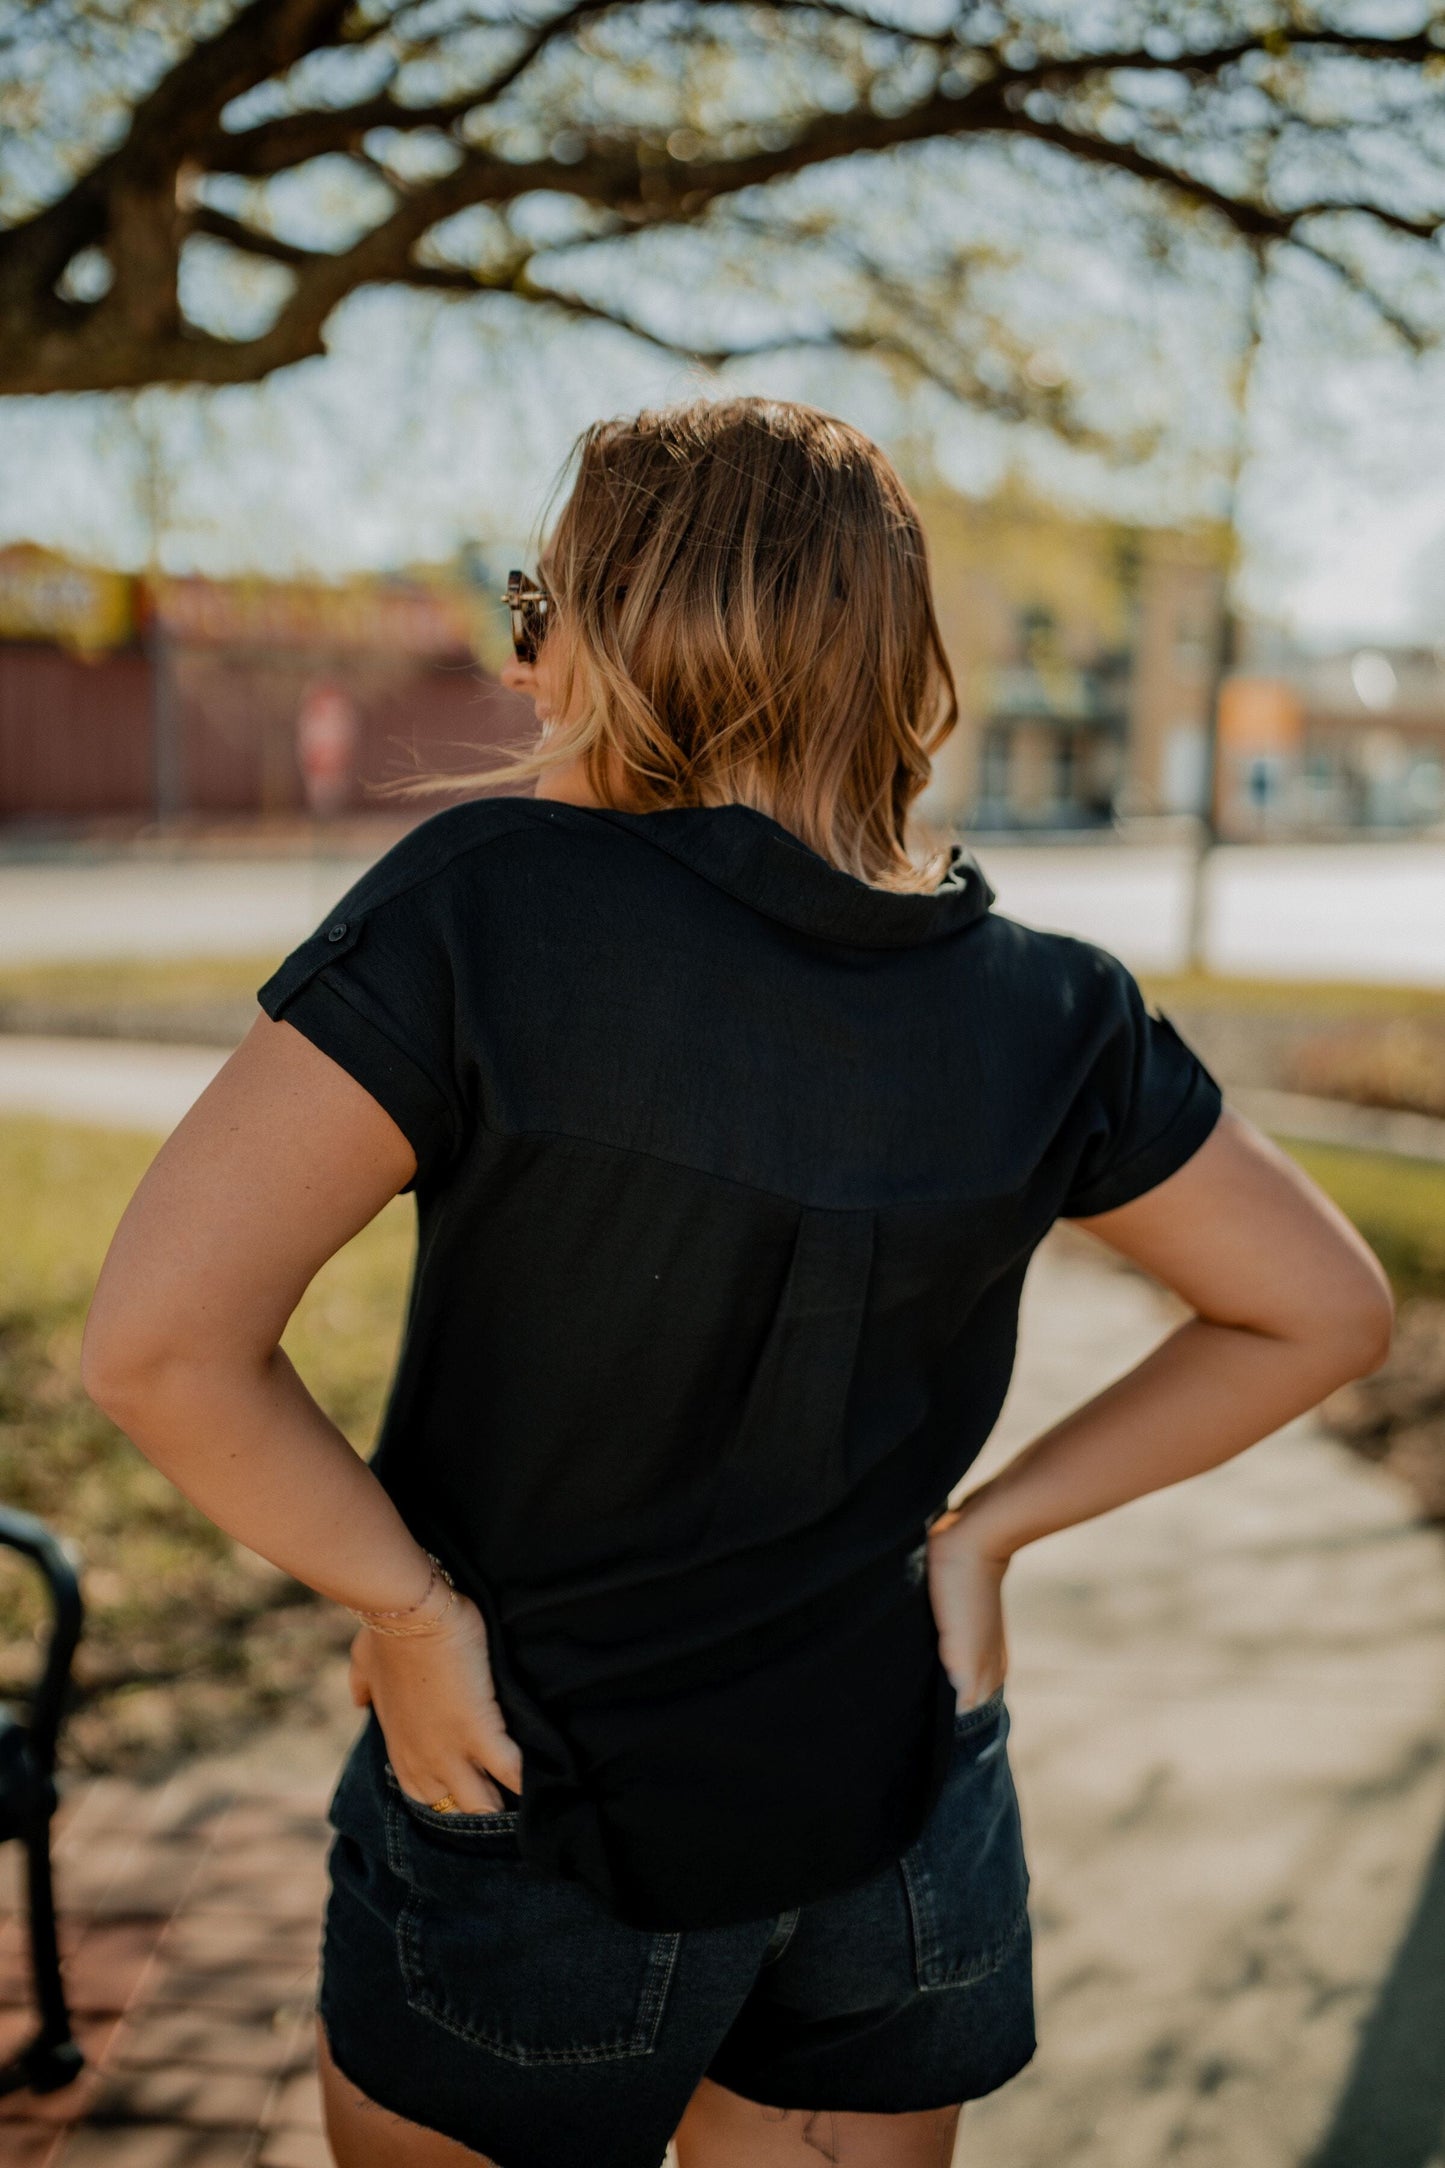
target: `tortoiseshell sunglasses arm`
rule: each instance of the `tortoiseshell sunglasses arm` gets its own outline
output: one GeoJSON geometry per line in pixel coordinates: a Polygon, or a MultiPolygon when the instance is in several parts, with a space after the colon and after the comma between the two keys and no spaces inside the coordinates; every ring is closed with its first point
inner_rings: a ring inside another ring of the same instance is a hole
{"type": "Polygon", "coordinates": [[[518,659],[526,663],[535,663],[541,643],[546,633],[551,600],[547,590],[520,570],[514,569],[509,573],[506,591],[500,598],[509,608],[513,646],[518,659]]]}

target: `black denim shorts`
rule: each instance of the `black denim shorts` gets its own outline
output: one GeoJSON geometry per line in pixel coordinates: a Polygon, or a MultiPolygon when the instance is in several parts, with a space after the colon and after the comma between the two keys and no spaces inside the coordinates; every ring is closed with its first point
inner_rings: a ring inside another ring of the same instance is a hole
{"type": "Polygon", "coordinates": [[[898,2112],[933,2108],[985,2095],[1016,2075],[1035,2051],[1028,1877],[1006,1744],[1010,1721],[1001,1691],[956,1718],[951,1771],[922,1835],[894,1864],[844,1893],[737,1926],[675,1932],[650,1932],[618,1922],[583,1885],[540,1873],[519,1855],[516,1812],[440,1813],[401,1792],[373,1712],[347,1757],[327,1811],[332,1828],[319,2009],[336,2066],[374,2100],[511,2168],[657,2168],[692,2093],[704,2074],[751,2100],[783,2108],[898,2112]]]}

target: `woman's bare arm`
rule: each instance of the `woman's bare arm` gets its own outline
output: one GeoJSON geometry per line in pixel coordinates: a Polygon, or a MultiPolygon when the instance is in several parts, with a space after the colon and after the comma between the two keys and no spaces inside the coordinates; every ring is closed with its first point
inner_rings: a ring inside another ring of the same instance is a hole
{"type": "Polygon", "coordinates": [[[1209,1139],[1176,1173],[1135,1201],[1078,1223],[1178,1293],[1194,1313],[1133,1369],[1043,1433],[933,1525],[929,1568],[943,1656],[965,1705],[988,1694],[1003,1676],[1005,1659],[998,1591],[1007,1562],[1021,1546],[1222,1463],[1320,1401],[1334,1386],[1378,1367],[1389,1349],[1393,1310],[1388,1282],[1377,1260],[1347,1220],[1284,1153],[1227,1108],[1209,1139]]]}
{"type": "MultiPolygon", "coordinates": [[[[428,1586],[430,1564],[380,1483],[308,1392],[278,1343],[287,1321],[317,1269],[377,1213],[414,1173],[416,1158],[403,1132],[363,1088],[290,1025],[259,1015],[248,1036],[160,1150],[122,1218],[100,1274],[83,1338],[82,1375],[86,1391],[212,1522],[317,1591],[358,1609],[387,1610],[414,1604],[428,1586]]],[[[479,1769],[489,1768],[517,1790],[521,1761],[494,1705],[479,1613],[460,1600],[441,1636],[383,1639],[363,1629],[353,1653],[353,1693],[375,1702],[403,1788],[431,1797],[451,1789],[462,1806],[495,1806],[500,1798],[479,1769]],[[440,1683],[441,1705],[430,1720],[424,1674],[440,1683]],[[452,1668],[476,1685],[449,1685],[445,1640],[452,1668]]]]}

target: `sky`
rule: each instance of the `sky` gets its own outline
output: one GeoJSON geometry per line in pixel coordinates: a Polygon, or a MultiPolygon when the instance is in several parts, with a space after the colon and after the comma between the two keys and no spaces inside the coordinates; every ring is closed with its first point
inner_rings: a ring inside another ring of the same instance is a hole
{"type": "MultiPolygon", "coordinates": [[[[964,493],[985,494],[1011,473],[1060,500],[1165,518],[1189,497],[1187,485],[1068,453],[960,407],[932,388],[909,390],[868,360],[783,353],[714,372],[695,369],[610,327],[570,323],[509,297],[459,305],[431,297],[375,292],[355,297],[334,319],[330,354],[259,385],[206,394],[0,400],[0,543],[29,539],[98,562],[137,568],[154,554],[168,570],[325,575],[448,560],[468,540],[495,563],[527,548],[574,434],[594,417],[700,391],[754,390],[807,399],[850,417],[918,469],[920,461],[964,493]]],[[[1268,342],[1252,389],[1246,464],[1240,490],[1241,602],[1318,646],[1409,639],[1445,643],[1445,354],[1415,362],[1379,340],[1325,339],[1304,369],[1287,328],[1273,361],[1268,342]]],[[[1067,322],[1052,337],[1068,353],[1067,322]]]]}

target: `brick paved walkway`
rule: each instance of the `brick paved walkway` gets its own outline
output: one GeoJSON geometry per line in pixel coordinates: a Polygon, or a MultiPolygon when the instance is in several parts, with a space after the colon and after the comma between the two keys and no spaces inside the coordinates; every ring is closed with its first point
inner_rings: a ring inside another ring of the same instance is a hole
{"type": "MultiPolygon", "coordinates": [[[[313,2002],[324,1887],[326,1781],[229,1784],[199,1763],[159,1786],[71,1780],[55,1820],[55,1860],[64,1971],[73,2019],[88,2067],[72,2085],[46,2097],[23,2091],[0,2097],[0,2162],[7,2168],[330,2168],[314,2072],[313,2002]]],[[[33,2031],[24,1916],[18,1911],[21,1855],[14,1843],[0,1847],[0,2059],[13,2053],[33,2031]]]]}

